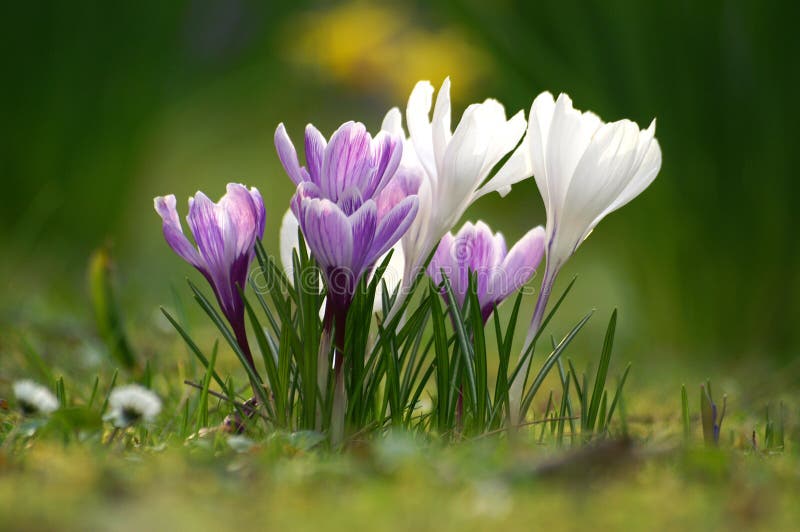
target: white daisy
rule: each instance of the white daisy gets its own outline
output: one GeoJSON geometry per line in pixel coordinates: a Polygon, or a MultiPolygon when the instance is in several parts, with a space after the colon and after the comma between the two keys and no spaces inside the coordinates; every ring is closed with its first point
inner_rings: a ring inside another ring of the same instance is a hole
{"type": "Polygon", "coordinates": [[[137,384],[133,384],[116,388],[111,392],[109,399],[110,412],[104,418],[111,421],[116,427],[125,428],[136,424],[142,421],[147,422],[151,421],[160,413],[162,404],[158,396],[149,390],[137,384]]]}
{"type": "Polygon", "coordinates": [[[19,406],[25,415],[31,416],[39,414],[48,415],[58,409],[59,403],[57,399],[49,389],[30,380],[22,380],[14,383],[13,390],[19,406]]]}

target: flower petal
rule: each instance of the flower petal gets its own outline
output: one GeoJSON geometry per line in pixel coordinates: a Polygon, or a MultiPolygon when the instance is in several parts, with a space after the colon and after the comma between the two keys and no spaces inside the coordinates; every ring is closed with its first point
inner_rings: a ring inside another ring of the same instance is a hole
{"type": "Polygon", "coordinates": [[[415,86],[409,98],[406,113],[406,120],[410,136],[419,159],[429,176],[434,179],[437,175],[436,162],[434,151],[431,123],[429,117],[434,89],[429,81],[420,81],[415,86]]]}
{"type": "Polygon", "coordinates": [[[401,167],[385,188],[381,192],[378,196],[376,201],[378,208],[378,215],[379,219],[383,218],[394,206],[408,196],[417,194],[423,179],[422,175],[407,168],[401,167]]]}
{"type": "Polygon", "coordinates": [[[456,262],[453,255],[454,239],[452,233],[448,232],[441,239],[429,263],[426,271],[436,285],[441,284],[443,280],[442,275],[442,269],[449,278],[455,269],[456,262]]]}
{"type": "Polygon", "coordinates": [[[545,241],[545,231],[543,227],[538,226],[527,233],[512,247],[499,267],[493,277],[490,290],[492,299],[496,302],[502,301],[525,284],[533,275],[538,267],[544,255],[545,241]]]}
{"type": "Polygon", "coordinates": [[[660,170],[662,159],[660,145],[654,137],[655,133],[655,119],[648,129],[640,132],[637,150],[637,160],[634,164],[636,168],[635,174],[618,198],[613,202],[599,218],[601,218],[628,203],[646,189],[653,181],[660,170]]]}
{"type": "Polygon", "coordinates": [[[364,202],[361,192],[357,186],[351,186],[340,193],[339,201],[337,203],[346,216],[350,216],[360,208],[364,202]]]}
{"type": "MultiPolygon", "coordinates": [[[[263,225],[264,221],[263,208],[263,203],[260,204],[261,212],[255,202],[254,197],[243,185],[232,183],[227,185],[227,192],[219,202],[219,209],[226,213],[231,224],[231,231],[232,241],[225,243],[234,246],[232,251],[236,257],[252,254],[257,234],[260,228],[263,236],[263,225]]],[[[256,197],[261,200],[260,194],[256,197]]]]}
{"type": "Polygon", "coordinates": [[[183,232],[176,208],[176,199],[174,195],[169,195],[154,198],[154,206],[157,213],[161,216],[163,223],[163,230],[164,236],[169,246],[181,257],[197,269],[204,270],[206,267],[205,263],[198,251],[191,243],[183,232]]]}
{"type": "Polygon", "coordinates": [[[384,118],[381,126],[381,130],[391,134],[405,138],[405,133],[402,127],[402,115],[400,111],[397,107],[392,107],[387,113],[384,118]]]}
{"type": "Polygon", "coordinates": [[[556,101],[548,134],[545,160],[548,192],[550,203],[547,210],[553,209],[555,215],[562,208],[576,168],[584,153],[589,146],[593,136],[602,123],[598,117],[590,112],[582,113],[573,108],[571,100],[568,95],[561,93],[556,101]]]}
{"type": "Polygon", "coordinates": [[[374,173],[370,177],[364,188],[364,197],[371,198],[380,192],[390,181],[396,173],[402,159],[403,147],[403,137],[392,135],[381,130],[371,144],[371,165],[374,169],[374,173]]]}
{"type": "Polygon", "coordinates": [[[481,175],[488,175],[498,162],[507,155],[516,147],[526,130],[526,123],[523,110],[518,112],[507,121],[504,106],[494,99],[488,99],[478,106],[476,117],[481,129],[490,132],[489,142],[487,144],[486,157],[481,171],[481,175]]]}
{"type": "Polygon", "coordinates": [[[347,218],[352,230],[353,252],[352,265],[354,278],[358,280],[364,269],[368,266],[371,261],[367,261],[369,257],[372,243],[375,236],[377,224],[377,208],[373,200],[368,200],[354,213],[347,218]]]}
{"type": "Polygon", "coordinates": [[[525,138],[519,143],[520,138],[525,129],[524,115],[521,111],[508,122],[505,128],[507,138],[500,144],[504,147],[498,151],[507,150],[500,157],[505,156],[515,143],[519,144],[507,161],[501,166],[493,177],[475,193],[475,199],[490,192],[496,191],[503,197],[511,190],[511,186],[533,175],[533,168],[530,149],[525,138]]]}
{"type": "Polygon", "coordinates": [[[551,251],[557,250],[556,255],[564,261],[574,251],[591,230],[593,221],[621,194],[630,179],[632,166],[635,160],[639,128],[630,121],[624,120],[617,122],[603,125],[596,134],[577,167],[573,178],[566,193],[562,210],[558,216],[559,222],[555,239],[557,243],[551,251]]]}
{"type": "Polygon", "coordinates": [[[377,258],[387,252],[405,233],[413,221],[418,209],[418,198],[415,196],[409,196],[400,202],[381,219],[377,228],[370,252],[365,262],[368,264],[374,263],[377,258]]]}
{"type": "Polygon", "coordinates": [[[477,105],[473,104],[467,108],[449,144],[444,158],[443,171],[434,189],[434,194],[437,204],[437,211],[434,215],[441,223],[442,229],[447,230],[461,217],[468,206],[478,185],[487,176],[481,174],[486,156],[490,133],[481,129],[477,118],[477,105]]]}
{"type": "Polygon", "coordinates": [[[274,140],[279,158],[284,168],[292,181],[297,185],[304,181],[310,180],[308,173],[305,169],[300,167],[297,155],[295,148],[286,131],[284,124],[280,123],[277,128],[275,133],[274,140]]]}
{"type": "Polygon", "coordinates": [[[305,199],[300,206],[302,217],[301,225],[304,235],[313,254],[323,269],[328,270],[336,267],[351,268],[353,252],[353,245],[352,230],[346,216],[336,204],[327,199],[305,199]]]}
{"type": "Polygon", "coordinates": [[[263,240],[263,234],[264,234],[266,219],[266,213],[262,196],[256,187],[251,187],[250,192],[256,211],[257,218],[256,231],[256,237],[263,240]]]}
{"type": "Polygon", "coordinates": [[[437,175],[441,175],[443,171],[444,159],[447,147],[452,137],[451,126],[450,78],[448,76],[443,82],[438,92],[431,125],[432,131],[432,144],[437,170],[437,175]]]}
{"type": "Polygon", "coordinates": [[[550,127],[555,107],[555,101],[551,93],[543,92],[534,99],[529,115],[528,131],[523,146],[527,144],[531,159],[533,174],[548,215],[551,211],[549,193],[546,157],[550,127]]]}
{"type": "Polygon", "coordinates": [[[231,226],[225,213],[217,209],[216,205],[202,192],[198,191],[189,201],[189,212],[187,216],[187,221],[197,244],[199,251],[207,266],[209,274],[215,279],[215,283],[227,278],[229,265],[233,262],[233,245],[228,245],[226,250],[226,238],[232,238],[231,226]]]}
{"type": "Polygon", "coordinates": [[[351,186],[357,186],[361,191],[365,189],[374,172],[370,166],[371,158],[371,138],[363,124],[354,122],[346,122],[332,135],[324,154],[322,169],[322,179],[321,188],[325,196],[338,203],[339,193],[351,186]]]}
{"type": "Polygon", "coordinates": [[[283,270],[288,279],[293,280],[293,251],[299,247],[298,233],[299,223],[291,209],[288,209],[282,219],[279,234],[280,257],[283,270]]]}
{"type": "MultiPolygon", "coordinates": [[[[198,191],[189,201],[189,210],[187,221],[206,265],[204,272],[216,295],[223,311],[230,321],[236,321],[241,306],[239,297],[233,285],[232,275],[236,261],[236,236],[233,222],[226,210],[215,204],[202,192],[198,191]]],[[[239,281],[242,268],[236,268],[234,280],[239,281]]]]}
{"type": "Polygon", "coordinates": [[[305,150],[307,169],[310,178],[317,186],[321,186],[322,163],[327,142],[323,135],[311,124],[307,124],[305,132],[305,150]]]}

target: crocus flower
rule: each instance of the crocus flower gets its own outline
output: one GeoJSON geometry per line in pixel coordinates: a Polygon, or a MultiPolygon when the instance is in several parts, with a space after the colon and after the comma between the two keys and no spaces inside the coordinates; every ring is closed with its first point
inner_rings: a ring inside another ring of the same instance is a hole
{"type": "Polygon", "coordinates": [[[238,343],[253,369],[255,369],[246,334],[243,302],[239,294],[239,288],[244,289],[250,266],[254,256],[254,243],[263,236],[265,221],[265,210],[261,195],[257,189],[231,183],[227,185],[227,193],[215,204],[204,193],[198,192],[189,201],[188,224],[197,246],[192,245],[184,233],[177,212],[175,195],[154,198],[155,209],[163,221],[163,231],[167,242],[176,253],[200,271],[209,282],[224,314],[232,327],[238,343]]]}
{"type": "MultiPolygon", "coordinates": [[[[570,97],[561,93],[556,101],[549,92],[544,92],[534,100],[530,113],[526,139],[517,150],[517,161],[529,163],[544,202],[547,214],[546,233],[546,252],[547,262],[541,289],[525,344],[526,351],[539,329],[556,276],[563,265],[604,217],[626,204],[646,189],[655,178],[661,166],[661,150],[655,136],[655,119],[645,131],[629,119],[606,124],[593,113],[574,110],[570,97]]],[[[521,381],[517,378],[516,391],[521,394],[521,381]]],[[[527,371],[527,365],[518,375],[524,375],[527,371]]]]}
{"type": "Polygon", "coordinates": [[[298,221],[310,250],[321,268],[327,284],[326,308],[323,323],[324,334],[318,360],[320,390],[324,391],[325,345],[331,330],[335,330],[333,369],[335,373],[335,385],[331,418],[332,441],[337,442],[342,438],[346,404],[346,392],[342,369],[347,314],[357,286],[363,275],[373,269],[377,259],[398,242],[416,216],[418,207],[416,191],[388,188],[398,170],[403,152],[403,138],[382,131],[372,138],[362,123],[346,122],[332,135],[329,142],[310,124],[305,131],[305,167],[300,166],[296,151],[282,124],[276,129],[275,142],[281,163],[298,188],[291,202],[291,209],[298,221]]]}
{"type": "Polygon", "coordinates": [[[58,409],[59,403],[57,399],[49,389],[31,380],[23,380],[14,382],[13,390],[17,403],[25,416],[45,415],[46,416],[58,409]]]}
{"type": "Polygon", "coordinates": [[[289,176],[298,187],[290,205],[292,212],[298,221],[310,250],[319,264],[326,279],[328,320],[335,320],[340,331],[357,285],[362,276],[373,268],[377,260],[401,238],[417,214],[418,202],[414,191],[388,188],[399,167],[403,148],[402,139],[383,131],[373,139],[362,123],[346,122],[334,133],[328,143],[319,131],[311,125],[306,127],[305,142],[306,167],[300,167],[296,151],[282,123],[276,129],[275,144],[281,161],[289,176]],[[384,196],[382,192],[387,189],[393,193],[384,196]]]}
{"type": "MultiPolygon", "coordinates": [[[[294,275],[293,254],[299,246],[298,235],[299,223],[292,210],[288,208],[281,222],[279,243],[281,264],[289,282],[294,284],[294,275]]],[[[397,289],[402,279],[404,264],[404,258],[401,245],[397,243],[391,248],[392,255],[381,279],[385,283],[390,294],[397,289]]],[[[382,309],[382,301],[381,297],[376,297],[373,306],[373,311],[378,314],[382,309]]],[[[382,264],[385,259],[385,255],[376,260],[376,265],[382,264]]],[[[324,317],[325,302],[320,312],[324,317]]]]}
{"type": "MultiPolygon", "coordinates": [[[[525,164],[523,154],[514,154],[488,182],[484,183],[494,167],[517,146],[525,130],[526,122],[522,111],[507,120],[503,105],[492,99],[467,106],[454,132],[451,132],[450,81],[447,77],[440,88],[431,120],[429,116],[434,89],[428,81],[418,82],[410,96],[406,112],[407,123],[416,158],[408,158],[407,165],[411,172],[418,172],[422,177],[419,192],[420,212],[403,240],[405,267],[401,297],[406,297],[417,273],[446,232],[452,229],[470,205],[478,198],[492,191],[505,195],[513,184],[531,175],[529,164],[525,164]]],[[[388,115],[383,127],[403,133],[398,114],[388,115]]]]}
{"type": "Polygon", "coordinates": [[[150,422],[160,413],[162,405],[158,395],[138,384],[133,384],[113,389],[109,397],[109,412],[104,419],[111,421],[117,428],[125,428],[136,424],[141,421],[150,422]]]}
{"type": "Polygon", "coordinates": [[[544,229],[540,226],[529,231],[509,251],[502,233],[493,233],[489,226],[480,220],[476,225],[468,221],[454,237],[450,232],[444,236],[432,258],[427,270],[428,274],[437,285],[443,282],[442,271],[448,277],[457,305],[463,306],[466,298],[470,273],[476,275],[476,289],[482,317],[485,323],[495,306],[521,287],[532,277],[544,254],[544,229]]]}

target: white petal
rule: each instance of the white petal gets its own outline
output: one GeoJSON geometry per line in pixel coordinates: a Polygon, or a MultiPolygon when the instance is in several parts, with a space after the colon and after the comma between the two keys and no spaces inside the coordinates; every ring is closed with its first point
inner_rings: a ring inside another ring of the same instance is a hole
{"type": "Polygon", "coordinates": [[[549,200],[549,209],[553,209],[553,215],[559,217],[558,213],[563,204],[576,168],[583,155],[590,143],[594,134],[602,123],[598,117],[591,113],[582,113],[573,108],[571,100],[567,95],[562,93],[557,99],[547,139],[546,156],[546,170],[549,200]]]}
{"type": "Polygon", "coordinates": [[[298,234],[299,223],[291,209],[287,210],[282,219],[279,234],[279,238],[280,258],[284,273],[291,283],[293,281],[293,259],[292,261],[293,251],[299,247],[298,234]]]}
{"type": "Polygon", "coordinates": [[[420,81],[415,86],[409,98],[406,113],[406,119],[409,133],[417,155],[430,177],[437,176],[432,137],[432,130],[429,115],[432,102],[433,86],[427,81],[420,81]]]}
{"type": "Polygon", "coordinates": [[[444,158],[447,147],[452,137],[451,125],[450,80],[448,76],[444,81],[438,93],[433,115],[432,126],[432,141],[433,149],[437,170],[437,175],[441,175],[443,171],[444,158]]]}
{"type": "Polygon", "coordinates": [[[588,234],[594,226],[595,221],[622,192],[632,176],[632,167],[637,155],[638,127],[630,121],[624,120],[602,126],[598,131],[578,165],[568,188],[562,209],[558,215],[557,238],[559,242],[558,249],[560,253],[571,254],[588,234]]]}
{"type": "MultiPolygon", "coordinates": [[[[527,140],[523,139],[506,162],[488,182],[476,192],[475,199],[492,191],[497,191],[501,196],[505,196],[511,189],[511,185],[519,182],[533,175],[533,169],[530,149],[527,140]]],[[[522,135],[525,129],[524,115],[520,112],[506,125],[506,132],[510,133],[504,146],[512,146],[511,141],[515,135],[522,135]],[[519,125],[519,118],[521,122],[521,129],[519,125]],[[511,124],[516,119],[517,123],[511,124]]],[[[512,142],[519,142],[519,136],[512,142]]],[[[509,147],[501,157],[508,152],[509,147]]]]}
{"type": "Polygon", "coordinates": [[[391,108],[385,116],[381,126],[381,130],[391,134],[400,136],[405,138],[405,133],[402,127],[402,116],[400,110],[396,107],[391,108]]]}
{"type": "Polygon", "coordinates": [[[551,93],[544,92],[535,98],[529,114],[528,130],[525,142],[528,146],[533,174],[547,211],[550,212],[546,157],[549,131],[555,107],[555,102],[551,93]]]}
{"type": "Polygon", "coordinates": [[[486,156],[482,170],[482,174],[488,174],[500,160],[515,148],[524,134],[526,127],[526,122],[522,110],[506,121],[505,108],[494,99],[488,99],[479,107],[478,118],[481,129],[489,132],[486,156]]]}
{"type": "Polygon", "coordinates": [[[639,143],[637,149],[637,158],[635,175],[631,179],[627,186],[619,196],[600,217],[601,218],[625,205],[641,193],[653,182],[661,167],[662,157],[660,146],[658,142],[654,137],[655,133],[655,119],[648,129],[641,132],[639,136],[639,143]]]}
{"type": "Polygon", "coordinates": [[[450,227],[443,227],[443,232],[448,230],[456,223],[468,206],[477,187],[486,177],[482,172],[487,153],[490,133],[480,127],[478,119],[478,107],[474,104],[467,108],[448,146],[443,163],[443,170],[434,192],[437,210],[436,217],[441,220],[449,222],[450,227]]]}

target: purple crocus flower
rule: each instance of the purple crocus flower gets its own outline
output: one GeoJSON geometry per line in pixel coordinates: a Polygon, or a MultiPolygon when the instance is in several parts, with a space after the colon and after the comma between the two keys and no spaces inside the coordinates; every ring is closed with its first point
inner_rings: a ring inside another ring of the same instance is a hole
{"type": "Polygon", "coordinates": [[[246,335],[243,303],[237,287],[244,289],[250,265],[254,256],[254,243],[263,236],[265,221],[265,209],[261,195],[256,188],[247,189],[244,185],[231,183],[227,185],[227,193],[215,204],[202,192],[197,192],[193,198],[189,198],[189,212],[186,219],[197,246],[193,245],[184,233],[177,212],[175,195],[154,198],[155,211],[162,217],[164,235],[169,246],[180,256],[200,271],[209,282],[224,314],[232,327],[238,343],[254,370],[255,368],[246,335]]]}
{"type": "Polygon", "coordinates": [[[494,307],[525,284],[533,275],[543,256],[545,235],[544,229],[540,226],[530,230],[508,251],[502,233],[493,233],[489,226],[480,220],[475,224],[467,222],[455,236],[450,233],[445,234],[432,258],[427,270],[429,276],[438,284],[443,282],[442,271],[447,275],[458,305],[463,307],[467,294],[470,273],[475,273],[477,294],[484,324],[492,312],[494,307]]]}
{"type": "MultiPolygon", "coordinates": [[[[328,292],[325,323],[328,330],[334,320],[339,334],[343,334],[345,317],[360,278],[374,267],[377,259],[391,248],[404,234],[416,215],[418,206],[416,193],[419,183],[409,179],[395,179],[402,155],[403,139],[383,131],[373,138],[362,123],[346,122],[333,134],[328,142],[314,126],[308,125],[305,132],[306,167],[300,167],[296,151],[282,123],[276,129],[275,142],[279,157],[288,175],[298,187],[291,203],[291,209],[298,221],[310,249],[325,274],[328,292]]],[[[343,336],[336,341],[338,347],[342,346],[343,336]]]]}

